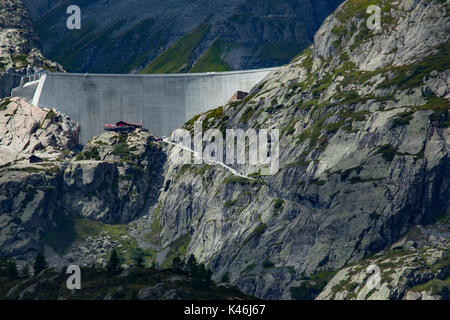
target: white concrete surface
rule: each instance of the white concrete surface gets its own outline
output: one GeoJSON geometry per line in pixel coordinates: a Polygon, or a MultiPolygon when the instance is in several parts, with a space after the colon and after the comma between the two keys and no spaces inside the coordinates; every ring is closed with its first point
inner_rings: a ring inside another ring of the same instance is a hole
{"type": "MultiPolygon", "coordinates": [[[[32,99],[34,104],[43,107],[52,107],[66,114],[81,125],[80,143],[84,143],[92,137],[103,132],[103,126],[107,123],[114,123],[120,120],[135,122],[143,121],[143,126],[156,136],[167,136],[175,129],[180,127],[189,119],[198,114],[225,104],[237,90],[248,91],[276,68],[266,69],[214,73],[149,75],[77,74],[51,73],[41,78],[32,99]]],[[[20,90],[15,91],[20,94],[20,90]]]]}

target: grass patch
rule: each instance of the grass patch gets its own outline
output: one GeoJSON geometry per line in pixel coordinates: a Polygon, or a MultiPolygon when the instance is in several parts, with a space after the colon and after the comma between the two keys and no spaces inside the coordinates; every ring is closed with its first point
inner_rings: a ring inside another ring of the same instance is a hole
{"type": "Polygon", "coordinates": [[[432,279],[432,280],[420,285],[418,285],[410,289],[409,291],[420,292],[425,291],[432,294],[433,295],[440,295],[444,297],[444,299],[448,299],[448,298],[450,294],[450,277],[448,277],[444,280],[436,279],[432,279]]]}
{"type": "Polygon", "coordinates": [[[165,260],[161,265],[162,268],[167,268],[171,267],[173,259],[178,256],[183,260],[185,258],[186,252],[191,240],[191,236],[189,234],[185,234],[176,240],[171,243],[169,252],[168,253],[165,260]]]}
{"type": "Polygon", "coordinates": [[[14,64],[15,69],[19,69],[27,67],[29,64],[28,60],[27,59],[27,55],[23,54],[19,54],[21,55],[11,55],[11,58],[14,64]]]}
{"type": "Polygon", "coordinates": [[[414,111],[409,111],[411,112],[404,112],[396,115],[391,128],[394,128],[406,125],[408,125],[413,118],[414,111]]]}
{"type": "Polygon", "coordinates": [[[226,62],[221,59],[226,53],[229,49],[231,47],[220,38],[217,38],[213,43],[203,54],[195,64],[189,72],[191,73],[208,72],[216,72],[227,71],[231,70],[230,66],[226,62]]]}
{"type": "Polygon", "coordinates": [[[224,202],[224,206],[225,208],[229,208],[235,205],[238,201],[239,200],[228,200],[224,202]]]}
{"type": "Polygon", "coordinates": [[[284,201],[285,200],[280,199],[276,199],[274,202],[273,206],[275,211],[281,211],[283,207],[284,201]]]}
{"type": "Polygon", "coordinates": [[[300,52],[308,46],[310,42],[306,42],[302,43],[298,42],[278,41],[280,42],[276,42],[266,43],[262,45],[259,54],[262,60],[269,61],[277,61],[281,65],[287,63],[300,52]]]}
{"type": "Polygon", "coordinates": [[[411,65],[395,67],[390,69],[396,74],[392,78],[380,84],[379,88],[389,88],[393,86],[403,90],[410,88],[420,87],[423,83],[424,78],[428,77],[431,72],[435,70],[439,72],[448,69],[448,57],[450,54],[450,43],[446,43],[437,49],[437,53],[431,55],[426,57],[420,61],[411,65]]]}
{"type": "Polygon", "coordinates": [[[186,72],[190,69],[191,55],[200,42],[209,31],[211,26],[205,23],[202,23],[192,31],[178,40],[170,47],[158,56],[140,72],[144,74],[157,73],[175,73],[186,72]]]}
{"type": "Polygon", "coordinates": [[[98,147],[95,147],[83,152],[78,153],[75,159],[76,161],[89,160],[94,160],[98,161],[101,160],[99,153],[98,147]]]}
{"type": "Polygon", "coordinates": [[[7,106],[10,104],[11,100],[11,98],[4,98],[0,104],[0,111],[2,111],[6,110],[7,106]]]}
{"type": "Polygon", "coordinates": [[[383,157],[386,161],[391,162],[394,158],[396,153],[396,149],[390,144],[386,144],[378,148],[377,152],[374,154],[382,154],[383,157]]]}
{"type": "Polygon", "coordinates": [[[309,277],[302,279],[304,281],[300,286],[291,288],[290,290],[291,296],[294,300],[314,300],[317,295],[323,290],[329,281],[333,278],[337,271],[321,271],[309,277]]]}
{"type": "Polygon", "coordinates": [[[233,175],[232,176],[226,177],[223,181],[224,184],[238,184],[242,186],[247,185],[256,186],[254,185],[260,184],[264,184],[264,181],[255,180],[251,180],[246,178],[233,175]]]}
{"type": "Polygon", "coordinates": [[[256,236],[256,237],[261,235],[264,234],[267,228],[267,225],[265,223],[260,223],[254,230],[253,229],[252,236],[256,236]]]}

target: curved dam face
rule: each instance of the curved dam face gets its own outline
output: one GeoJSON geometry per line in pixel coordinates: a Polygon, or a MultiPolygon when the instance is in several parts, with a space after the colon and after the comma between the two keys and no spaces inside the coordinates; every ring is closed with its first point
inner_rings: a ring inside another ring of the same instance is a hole
{"type": "Polygon", "coordinates": [[[157,136],[169,135],[173,130],[180,127],[188,120],[198,114],[225,104],[233,95],[237,91],[248,91],[277,68],[255,70],[196,74],[146,75],[80,74],[52,73],[41,76],[40,80],[28,85],[28,88],[16,88],[11,95],[32,98],[33,104],[43,107],[54,108],[68,115],[71,119],[80,123],[81,127],[80,143],[84,143],[94,136],[102,133],[104,124],[109,123],[114,123],[120,120],[138,123],[142,121],[144,128],[148,128],[149,132],[157,136]]]}

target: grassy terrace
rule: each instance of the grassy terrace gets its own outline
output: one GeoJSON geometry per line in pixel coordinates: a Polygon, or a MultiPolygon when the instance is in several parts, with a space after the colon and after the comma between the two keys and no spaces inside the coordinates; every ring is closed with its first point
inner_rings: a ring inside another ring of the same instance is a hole
{"type": "Polygon", "coordinates": [[[143,69],[141,73],[145,74],[156,73],[172,73],[185,72],[189,69],[191,62],[191,55],[200,42],[210,29],[211,25],[204,23],[201,24],[192,31],[178,40],[170,47],[153,60],[152,62],[143,69]]]}
{"type": "Polygon", "coordinates": [[[230,66],[226,62],[222,60],[222,56],[230,49],[230,45],[226,43],[220,38],[213,42],[213,43],[205,52],[195,64],[189,72],[191,73],[200,72],[211,72],[215,71],[218,72],[223,71],[227,71],[231,70],[230,66]]]}
{"type": "MultiPolygon", "coordinates": [[[[108,224],[96,221],[92,221],[87,219],[68,215],[61,211],[58,211],[54,216],[53,220],[54,220],[56,227],[51,231],[46,234],[42,243],[48,245],[54,249],[57,253],[62,254],[66,253],[71,246],[76,243],[80,243],[90,237],[97,237],[103,232],[107,233],[111,238],[112,241],[117,241],[117,244],[121,244],[123,246],[119,250],[127,252],[123,257],[126,263],[131,263],[134,250],[137,248],[137,244],[135,240],[130,237],[125,239],[121,237],[128,235],[127,229],[127,225],[116,225],[108,224]]],[[[147,256],[152,255],[152,252],[144,252],[147,256]]]]}

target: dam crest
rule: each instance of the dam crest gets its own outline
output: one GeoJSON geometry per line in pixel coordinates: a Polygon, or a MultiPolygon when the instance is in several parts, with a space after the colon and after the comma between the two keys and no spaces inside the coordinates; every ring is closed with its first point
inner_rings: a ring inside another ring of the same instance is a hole
{"type": "Polygon", "coordinates": [[[12,96],[27,98],[35,105],[42,107],[54,108],[66,114],[73,120],[79,122],[81,127],[80,142],[84,144],[92,137],[103,132],[103,125],[109,123],[114,123],[120,120],[138,123],[142,121],[144,126],[155,136],[167,136],[174,130],[180,127],[188,120],[196,115],[218,107],[225,104],[237,91],[248,91],[277,68],[270,68],[240,71],[199,73],[185,74],[161,74],[145,75],[123,74],[91,74],[47,73],[12,90],[12,96]]]}

